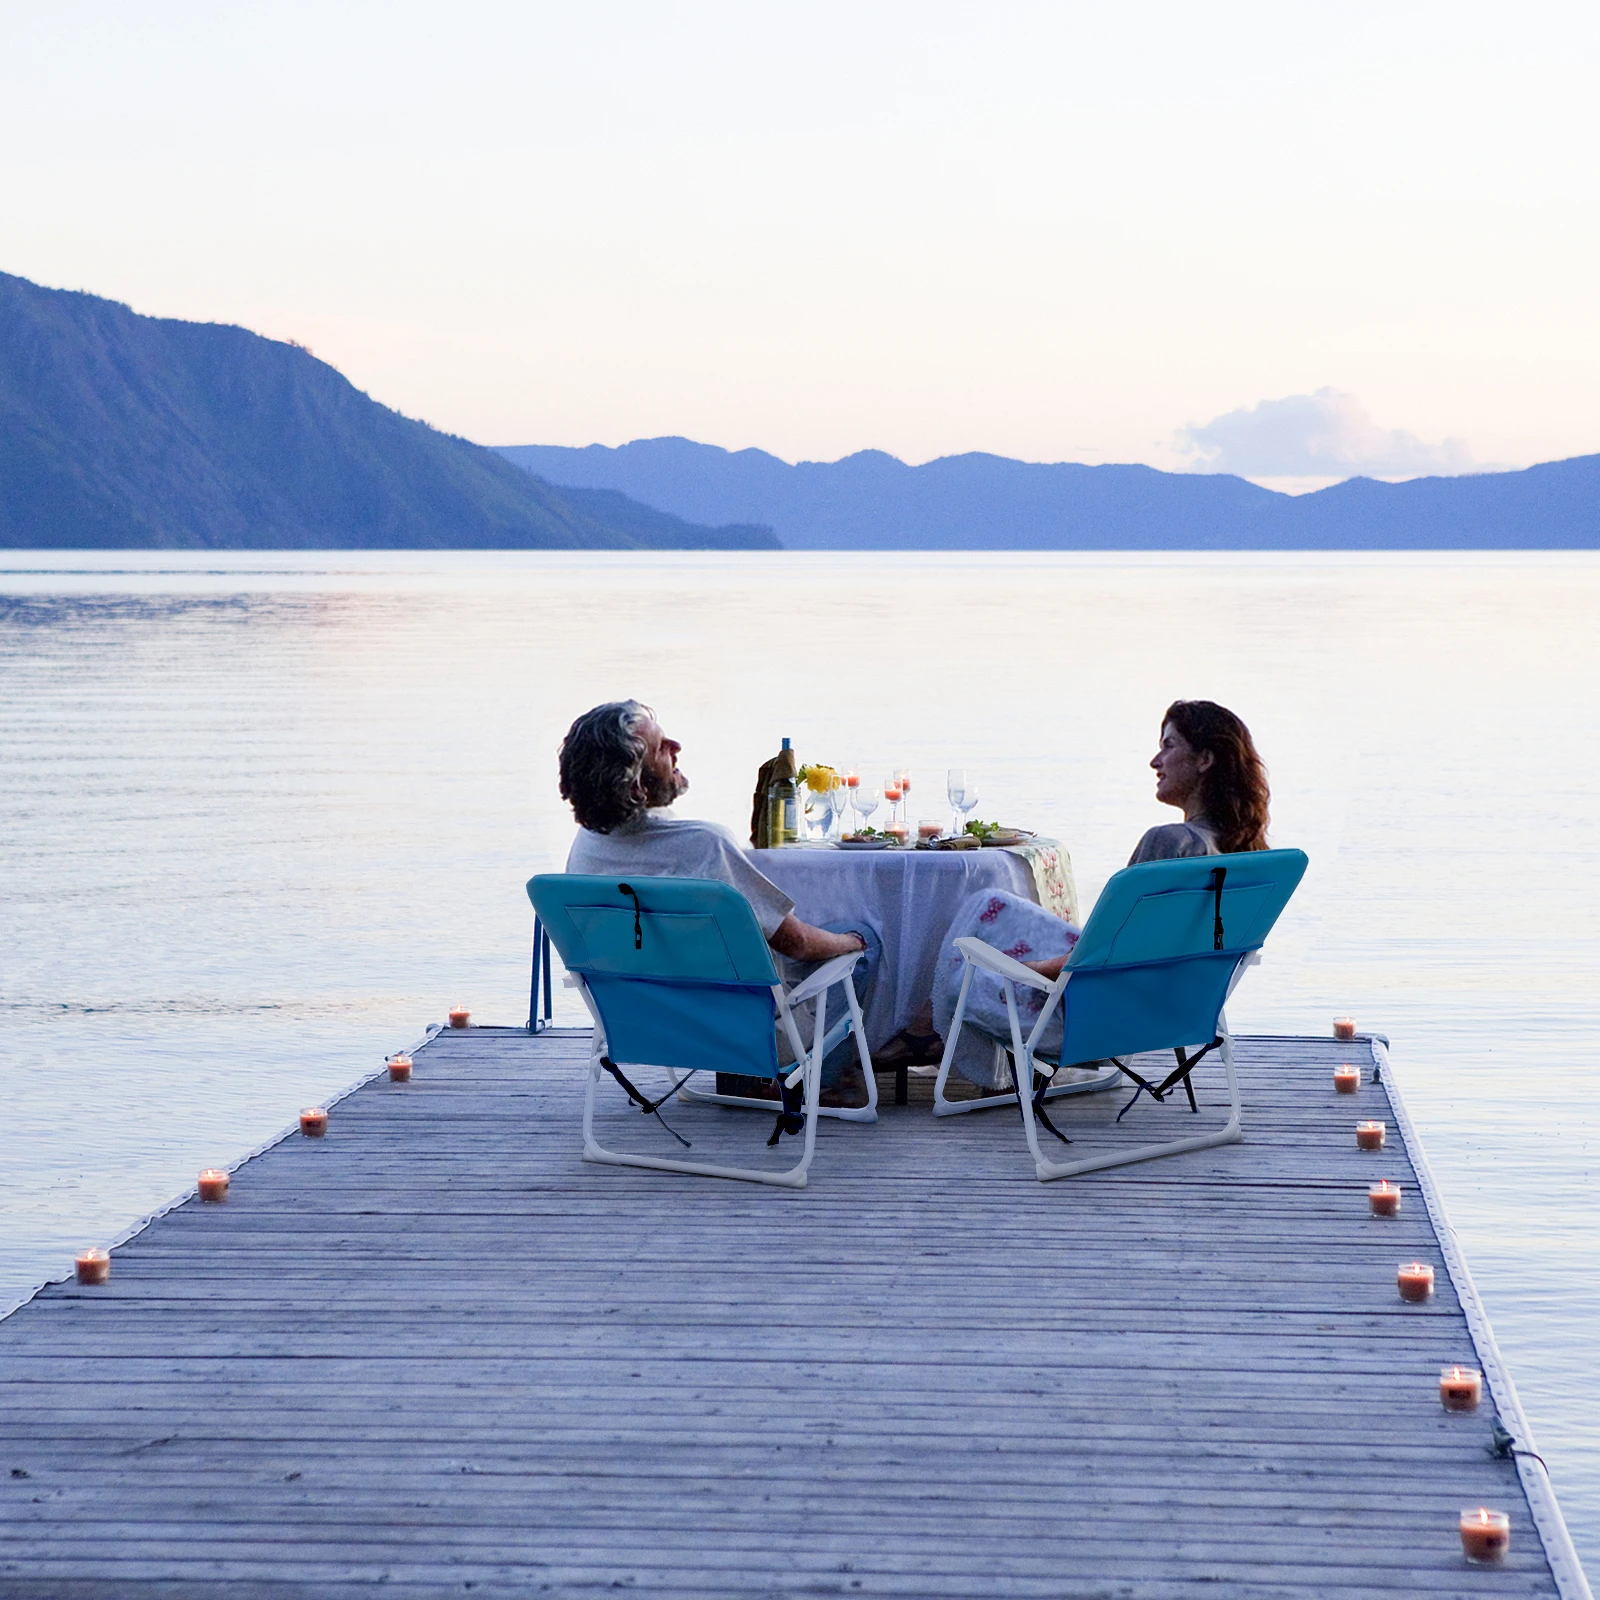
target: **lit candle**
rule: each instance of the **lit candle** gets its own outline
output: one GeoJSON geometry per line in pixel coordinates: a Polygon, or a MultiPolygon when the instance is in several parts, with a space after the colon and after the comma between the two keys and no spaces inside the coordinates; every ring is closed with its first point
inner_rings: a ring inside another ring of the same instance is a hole
{"type": "Polygon", "coordinates": [[[1358,1148],[1368,1151],[1376,1151],[1383,1148],[1386,1136],[1386,1123],[1380,1120],[1366,1120],[1356,1123],[1355,1135],[1358,1148]]]}
{"type": "Polygon", "coordinates": [[[318,1107],[304,1109],[299,1116],[300,1131],[307,1137],[322,1137],[327,1130],[328,1115],[325,1109],[318,1107]]]}
{"type": "Polygon", "coordinates": [[[469,1009],[461,1005],[457,1005],[452,1007],[449,1013],[449,1024],[452,1029],[465,1029],[469,1026],[470,1013],[469,1009]]]}
{"type": "Polygon", "coordinates": [[[1478,1369],[1456,1366],[1448,1366],[1441,1369],[1439,1387],[1441,1404],[1446,1410],[1462,1412],[1477,1410],[1482,1394],[1482,1374],[1478,1369]]]}
{"type": "Polygon", "coordinates": [[[227,1199],[230,1182],[229,1173],[220,1169],[205,1169],[198,1174],[198,1193],[203,1202],[221,1202],[227,1199]]]}
{"type": "Polygon", "coordinates": [[[1507,1554],[1510,1545],[1509,1514],[1479,1507],[1462,1509],[1459,1526],[1463,1552],[1470,1562],[1498,1562],[1507,1554]]]}
{"type": "Polygon", "coordinates": [[[388,1066],[390,1079],[394,1082],[406,1082],[410,1080],[412,1071],[412,1059],[408,1056],[402,1054],[389,1059],[388,1066]]]}
{"type": "Polygon", "coordinates": [[[1431,1265],[1419,1262],[1412,1262],[1399,1265],[1397,1281],[1399,1295],[1404,1300],[1414,1303],[1424,1302],[1432,1295],[1434,1287],[1434,1270],[1431,1265]]]}
{"type": "Polygon", "coordinates": [[[887,825],[883,831],[895,839],[897,843],[903,845],[909,836],[909,831],[903,823],[895,822],[887,825]]]}
{"type": "Polygon", "coordinates": [[[885,785],[883,792],[885,799],[893,803],[898,803],[902,796],[902,791],[899,786],[885,785]]]}
{"type": "Polygon", "coordinates": [[[844,785],[852,790],[857,788],[860,782],[860,778],[858,773],[854,771],[848,771],[843,776],[844,785]]]}
{"type": "Polygon", "coordinates": [[[1333,1035],[1336,1040],[1343,1041],[1352,1041],[1355,1036],[1355,1025],[1354,1020],[1348,1017],[1340,1017],[1333,1020],[1333,1035]]]}
{"type": "Polygon", "coordinates": [[[105,1284],[108,1280],[110,1267],[110,1254],[104,1249],[90,1248],[82,1251],[75,1258],[76,1282],[85,1285],[105,1284]]]}
{"type": "Polygon", "coordinates": [[[1337,1068],[1333,1076],[1333,1082],[1337,1093],[1349,1095],[1356,1093],[1360,1085],[1360,1069],[1351,1063],[1344,1063],[1337,1068]]]}
{"type": "Polygon", "coordinates": [[[1372,1214],[1376,1216],[1391,1217],[1399,1212],[1401,1205],[1401,1191],[1398,1185],[1393,1184],[1386,1180],[1381,1180],[1376,1184],[1370,1187],[1368,1192],[1369,1204],[1372,1214]]]}
{"type": "Polygon", "coordinates": [[[925,841],[931,841],[939,836],[943,830],[943,824],[937,820],[925,820],[919,821],[918,828],[919,838],[925,841]]]}

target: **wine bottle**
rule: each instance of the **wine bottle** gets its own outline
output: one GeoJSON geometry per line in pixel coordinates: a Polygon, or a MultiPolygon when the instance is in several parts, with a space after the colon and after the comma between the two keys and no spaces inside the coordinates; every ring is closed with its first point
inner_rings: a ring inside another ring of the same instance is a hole
{"type": "Polygon", "coordinates": [[[797,767],[790,739],[786,737],[782,740],[782,749],[775,765],[768,793],[768,846],[775,847],[796,842],[799,837],[800,802],[796,780],[797,767]]]}

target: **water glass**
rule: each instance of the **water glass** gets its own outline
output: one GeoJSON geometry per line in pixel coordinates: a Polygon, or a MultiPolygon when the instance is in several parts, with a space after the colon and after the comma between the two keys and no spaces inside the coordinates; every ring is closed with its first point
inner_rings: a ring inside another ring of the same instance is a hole
{"type": "Polygon", "coordinates": [[[837,824],[837,832],[841,837],[846,829],[844,819],[849,809],[853,792],[841,778],[835,778],[833,785],[829,792],[828,799],[831,812],[837,824]]]}
{"type": "Polygon", "coordinates": [[[977,788],[967,769],[949,769],[947,777],[947,796],[952,808],[952,833],[960,833],[964,826],[964,818],[976,807],[978,800],[977,788]]]}

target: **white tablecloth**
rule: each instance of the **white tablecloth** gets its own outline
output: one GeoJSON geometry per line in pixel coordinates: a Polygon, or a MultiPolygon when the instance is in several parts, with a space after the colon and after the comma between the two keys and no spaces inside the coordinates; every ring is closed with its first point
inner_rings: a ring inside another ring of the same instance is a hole
{"type": "Polygon", "coordinates": [[[750,852],[759,870],[795,900],[797,917],[816,925],[866,918],[878,932],[883,942],[883,966],[865,1011],[869,1048],[878,1049],[917,1016],[930,998],[939,946],[960,904],[977,890],[1008,891],[1038,900],[1033,875],[1025,861],[1002,848],[965,851],[855,851],[795,847],[750,852]]]}

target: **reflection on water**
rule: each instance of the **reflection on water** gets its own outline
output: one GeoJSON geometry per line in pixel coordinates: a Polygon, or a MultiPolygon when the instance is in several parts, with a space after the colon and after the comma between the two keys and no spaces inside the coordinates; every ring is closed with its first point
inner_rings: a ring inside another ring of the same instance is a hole
{"type": "Polygon", "coordinates": [[[1593,812],[1600,762],[1589,698],[1600,673],[1600,562],[1588,557],[962,557],[247,554],[239,557],[21,552],[0,567],[0,1065],[7,1087],[0,1304],[172,1196],[202,1164],[233,1159],[412,1039],[460,996],[486,1021],[526,1015],[527,876],[562,862],[571,827],[553,787],[554,750],[571,715],[600,699],[639,694],[683,743],[689,810],[741,826],[756,765],[788,733],[803,757],[912,766],[932,816],[948,765],[977,771],[984,816],[1035,825],[1068,841],[1088,899],[1158,813],[1146,768],[1161,708],[1178,694],[1222,699],[1250,721],[1273,774],[1275,840],[1307,848],[1313,868],[1231,1019],[1240,1028],[1321,1032],[1336,1011],[1392,1034],[1408,1097],[1581,1546],[1600,1556],[1600,1406],[1589,1377],[1600,1348],[1595,1104],[1587,1078],[1600,940],[1593,812]]]}

